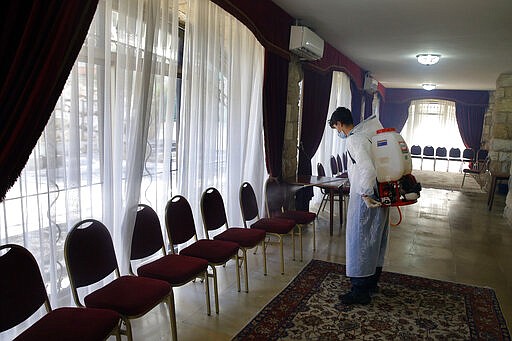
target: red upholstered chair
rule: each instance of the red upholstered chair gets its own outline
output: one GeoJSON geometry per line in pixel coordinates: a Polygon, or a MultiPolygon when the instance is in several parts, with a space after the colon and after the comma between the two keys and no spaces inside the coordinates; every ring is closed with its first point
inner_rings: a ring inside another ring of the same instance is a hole
{"type": "Polygon", "coordinates": [[[201,210],[206,239],[209,239],[210,232],[219,232],[224,226],[225,230],[217,234],[212,239],[219,240],[233,242],[238,244],[242,253],[242,257],[239,256],[244,267],[244,273],[245,291],[248,292],[248,279],[247,256],[247,250],[254,248],[261,244],[263,258],[264,274],[267,275],[265,243],[266,232],[260,229],[251,229],[236,227],[230,227],[228,223],[223,199],[220,193],[217,189],[210,187],[203,192],[201,199],[201,210]]]}
{"type": "MultiPolygon", "coordinates": [[[[239,199],[243,222],[246,228],[249,221],[253,221],[253,223],[249,226],[254,229],[259,229],[265,231],[266,235],[274,236],[278,239],[280,247],[281,274],[284,274],[284,264],[283,241],[283,237],[292,232],[296,224],[294,220],[279,218],[260,218],[257,200],[253,188],[248,182],[243,182],[239,191],[239,199]]],[[[292,243],[294,243],[293,232],[292,234],[292,243]]]]}
{"type": "Polygon", "coordinates": [[[120,276],[118,265],[111,237],[105,225],[99,221],[92,219],[86,219],[75,224],[67,236],[64,247],[65,260],[70,282],[71,290],[76,305],[94,308],[105,308],[118,312],[127,328],[120,333],[127,335],[128,340],[132,340],[132,333],[130,320],[143,316],[160,303],[168,303],[169,313],[171,317],[171,298],[170,294],[171,288],[168,282],[155,279],[135,276],[120,276]],[[79,296],[78,289],[88,287],[107,279],[114,272],[116,277],[107,284],[98,289],[91,292],[83,298],[83,304],[79,296]]]}
{"type": "MultiPolygon", "coordinates": [[[[137,268],[137,274],[140,276],[158,279],[168,282],[171,286],[171,323],[173,340],[177,340],[177,334],[174,297],[172,287],[178,287],[198,278],[204,278],[205,282],[205,287],[207,310],[208,316],[210,313],[209,290],[207,272],[208,262],[204,259],[174,254],[167,254],[165,250],[160,222],[157,214],[149,205],[139,204],[132,239],[130,261],[143,260],[147,260],[160,251],[161,257],[155,260],[144,263],[137,268]]],[[[133,267],[135,262],[130,262],[130,272],[134,274],[133,267]]]]}
{"type": "Polygon", "coordinates": [[[220,266],[226,264],[231,258],[235,258],[236,264],[237,289],[240,291],[240,282],[238,252],[240,246],[236,243],[225,241],[204,239],[198,240],[192,211],[189,203],[183,196],[177,195],[172,198],[167,202],[165,216],[167,233],[171,247],[172,252],[175,253],[174,246],[178,247],[193,240],[194,242],[180,250],[178,254],[205,259],[212,270],[212,274],[208,274],[208,277],[212,277],[214,285],[214,293],[216,313],[219,314],[218,292],[216,266],[220,266]]]}
{"type": "MultiPolygon", "coordinates": [[[[302,233],[302,229],[312,223],[313,235],[313,250],[316,250],[315,222],[316,214],[308,211],[286,210],[285,202],[286,198],[285,187],[280,185],[276,178],[269,177],[265,184],[265,194],[267,215],[270,217],[276,217],[294,220],[298,228],[300,249],[300,260],[303,261],[302,233]]],[[[295,260],[295,249],[293,246],[293,257],[295,260]]]]}
{"type": "Polygon", "coordinates": [[[44,303],[47,313],[40,319],[14,339],[17,340],[105,340],[109,335],[114,334],[119,338],[119,314],[111,310],[87,308],[65,307],[52,310],[38,265],[32,254],[26,249],[21,246],[12,244],[0,245],[0,273],[2,273],[0,280],[0,333],[19,324],[35,313],[44,303]]]}

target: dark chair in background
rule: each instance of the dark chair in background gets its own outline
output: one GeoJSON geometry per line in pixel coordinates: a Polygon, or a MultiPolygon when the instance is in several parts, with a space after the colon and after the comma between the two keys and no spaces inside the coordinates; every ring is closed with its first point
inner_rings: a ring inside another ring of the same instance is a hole
{"type": "Polygon", "coordinates": [[[339,172],[338,165],[336,158],[332,155],[331,154],[330,160],[330,164],[332,177],[334,177],[338,176],[339,172]]]}
{"type": "Polygon", "coordinates": [[[423,160],[433,160],[434,162],[434,171],[435,169],[435,157],[434,148],[431,146],[426,146],[423,148],[422,157],[422,162],[423,164],[423,160]]]}
{"type": "Polygon", "coordinates": [[[165,250],[160,221],[156,212],[149,206],[139,203],[132,237],[130,261],[130,272],[134,274],[132,261],[154,259],[155,254],[160,253],[160,257],[155,260],[146,262],[139,266],[136,271],[139,276],[153,278],[168,282],[171,286],[171,318],[172,336],[173,340],[177,341],[177,331],[173,287],[178,287],[196,279],[200,278],[205,280],[205,289],[207,309],[207,314],[210,315],[209,290],[207,272],[208,263],[205,259],[174,254],[168,254],[165,250]]]}
{"type": "Polygon", "coordinates": [[[247,255],[247,250],[254,248],[261,244],[263,257],[264,275],[267,275],[266,262],[265,242],[266,232],[260,229],[253,229],[229,226],[223,199],[220,193],[216,188],[210,187],[203,192],[200,203],[204,229],[206,238],[209,239],[209,233],[218,231],[224,227],[226,229],[213,237],[214,240],[233,242],[238,244],[243,255],[237,258],[243,263],[244,269],[244,273],[245,291],[248,292],[248,278],[247,255]]]}
{"type": "MultiPolygon", "coordinates": [[[[296,224],[293,220],[281,218],[260,218],[258,205],[255,193],[252,187],[248,182],[243,182],[239,191],[239,199],[243,222],[246,228],[249,221],[253,221],[250,228],[263,230],[268,235],[278,238],[280,249],[281,274],[284,274],[284,264],[283,241],[283,237],[291,233],[292,231],[292,243],[294,243],[293,230],[296,224]]],[[[267,240],[266,245],[269,244],[267,240]]]]}
{"type": "MultiPolygon", "coordinates": [[[[471,164],[474,162],[475,162],[476,155],[475,150],[470,148],[465,148],[462,154],[462,161],[463,165],[465,163],[471,164]]],[[[462,164],[461,167],[462,169],[462,164]]]]}
{"type": "MultiPolygon", "coordinates": [[[[322,195],[322,199],[320,203],[319,207],[317,211],[317,217],[320,212],[321,208],[323,212],[323,209],[324,209],[328,199],[328,195],[329,195],[325,189],[321,188],[320,190],[322,195]],[[323,204],[323,208],[322,207],[323,204]]],[[[326,176],[324,167],[323,167],[322,163],[318,163],[317,166],[317,175],[320,176],[326,176]]]]}
{"type": "Polygon", "coordinates": [[[488,156],[488,150],[484,149],[479,149],[476,154],[476,161],[485,161],[485,160],[488,156]]]}
{"type": "Polygon", "coordinates": [[[422,151],[420,146],[418,145],[412,145],[411,150],[410,148],[411,157],[412,159],[417,158],[421,160],[420,165],[420,169],[422,169],[422,151]]]}
{"type": "MultiPolygon", "coordinates": [[[[448,170],[449,168],[450,162],[454,162],[453,161],[461,163],[462,161],[461,156],[461,152],[459,148],[450,148],[448,156],[448,170]]],[[[461,167],[460,168],[461,170],[461,167]]]]}
{"type": "Polygon", "coordinates": [[[208,261],[208,264],[212,270],[212,274],[208,274],[208,277],[212,277],[214,285],[214,294],[216,313],[219,314],[218,291],[216,266],[221,266],[227,263],[230,259],[234,258],[236,263],[237,290],[240,291],[240,282],[238,254],[239,245],[236,243],[225,241],[204,239],[198,240],[192,210],[189,203],[183,196],[177,195],[170,199],[167,203],[165,213],[165,219],[167,232],[172,254],[176,253],[175,247],[178,247],[193,240],[194,242],[180,250],[178,254],[193,257],[202,258],[208,261]]]}
{"type": "Polygon", "coordinates": [[[475,162],[471,163],[470,162],[470,167],[463,169],[464,177],[463,175],[463,180],[461,186],[462,187],[463,187],[465,179],[468,174],[480,177],[483,174],[489,169],[490,158],[487,155],[484,160],[476,160],[475,162]]]}
{"type": "Polygon", "coordinates": [[[339,154],[337,154],[336,159],[337,163],[338,173],[342,173],[346,171],[343,166],[342,159],[339,154]]]}
{"type": "Polygon", "coordinates": [[[114,311],[104,309],[65,307],[52,310],[37,262],[31,253],[22,246],[12,244],[0,245],[0,272],[2,276],[0,283],[0,333],[21,323],[31,316],[44,304],[47,314],[40,319],[18,336],[14,340],[102,340],[108,338],[113,333],[119,341],[119,327],[120,315],[114,311]]]}
{"type": "Polygon", "coordinates": [[[126,335],[128,340],[132,340],[132,333],[130,320],[141,317],[161,303],[167,303],[169,310],[169,316],[171,316],[171,288],[168,282],[155,279],[135,276],[120,276],[119,270],[112,240],[108,230],[103,223],[93,219],[86,219],[75,224],[67,236],[64,247],[66,264],[70,281],[71,291],[76,305],[82,307],[101,308],[113,310],[119,313],[126,327],[121,333],[126,335]],[[82,302],[79,296],[78,289],[88,287],[107,279],[114,272],[116,277],[107,284],[93,291],[84,297],[82,302]]]}
{"type": "Polygon", "coordinates": [[[435,172],[435,169],[437,161],[447,161],[447,172],[448,170],[448,162],[447,151],[445,147],[437,147],[435,151],[434,170],[435,172]]]}

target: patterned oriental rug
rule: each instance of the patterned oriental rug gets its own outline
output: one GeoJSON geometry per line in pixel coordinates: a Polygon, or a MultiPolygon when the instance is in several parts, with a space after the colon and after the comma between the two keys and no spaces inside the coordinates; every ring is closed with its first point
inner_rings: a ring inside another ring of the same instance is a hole
{"type": "Polygon", "coordinates": [[[383,272],[380,283],[380,292],[374,296],[370,305],[345,306],[339,300],[338,295],[347,291],[351,285],[345,275],[344,265],[317,260],[312,260],[290,284],[277,296],[242,330],[232,340],[426,340],[510,340],[510,335],[493,289],[471,286],[387,272],[383,272]]]}

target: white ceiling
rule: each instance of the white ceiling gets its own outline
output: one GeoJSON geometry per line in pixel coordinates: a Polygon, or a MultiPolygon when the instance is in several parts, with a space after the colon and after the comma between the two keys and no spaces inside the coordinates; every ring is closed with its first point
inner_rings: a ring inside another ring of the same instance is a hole
{"type": "Polygon", "coordinates": [[[326,41],[363,68],[370,71],[373,76],[387,88],[421,88],[421,83],[436,83],[439,89],[484,90],[495,90],[496,80],[500,73],[512,71],[512,0],[300,0],[272,0],[303,25],[308,26],[326,41]],[[416,54],[426,52],[442,54],[440,62],[433,66],[424,66],[417,63],[416,54]]]}

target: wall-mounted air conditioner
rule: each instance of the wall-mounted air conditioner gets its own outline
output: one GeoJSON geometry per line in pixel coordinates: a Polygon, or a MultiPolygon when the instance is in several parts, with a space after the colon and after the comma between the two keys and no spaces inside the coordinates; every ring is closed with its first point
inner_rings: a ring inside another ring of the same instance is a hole
{"type": "Polygon", "coordinates": [[[291,26],[291,30],[290,41],[289,47],[290,51],[307,60],[317,60],[322,58],[323,54],[324,46],[324,42],[322,38],[321,38],[308,28],[304,26],[291,26]]]}
{"type": "Polygon", "coordinates": [[[373,78],[369,73],[366,73],[364,81],[364,84],[363,89],[367,92],[371,93],[375,93],[378,89],[378,81],[373,78]]]}

